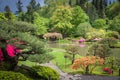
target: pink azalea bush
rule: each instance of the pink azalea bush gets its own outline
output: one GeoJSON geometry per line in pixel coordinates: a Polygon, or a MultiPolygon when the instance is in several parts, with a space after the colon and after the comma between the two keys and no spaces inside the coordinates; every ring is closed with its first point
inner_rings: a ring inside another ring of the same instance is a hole
{"type": "Polygon", "coordinates": [[[105,67],[107,68],[103,68],[103,71],[107,73],[108,74],[112,74],[113,72],[111,68],[105,67]]]}

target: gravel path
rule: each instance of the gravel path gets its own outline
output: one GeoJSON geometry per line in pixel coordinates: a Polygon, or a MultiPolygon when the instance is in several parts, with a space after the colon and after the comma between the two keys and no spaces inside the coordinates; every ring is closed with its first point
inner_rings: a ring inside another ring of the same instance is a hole
{"type": "Polygon", "coordinates": [[[77,75],[79,74],[73,75],[66,73],[62,72],[58,67],[51,62],[43,64],[39,64],[43,66],[48,66],[56,70],[60,75],[60,80],[120,80],[120,77],[115,77],[111,76],[107,77],[109,76],[95,76],[83,75],[79,75],[81,74],[77,75]]]}

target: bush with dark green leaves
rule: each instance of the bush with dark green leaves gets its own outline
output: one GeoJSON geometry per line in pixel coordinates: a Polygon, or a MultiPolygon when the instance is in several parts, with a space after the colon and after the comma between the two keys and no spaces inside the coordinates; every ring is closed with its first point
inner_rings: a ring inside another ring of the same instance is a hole
{"type": "Polygon", "coordinates": [[[117,31],[107,31],[106,35],[107,37],[111,37],[118,38],[119,34],[117,31]]]}
{"type": "Polygon", "coordinates": [[[42,66],[35,66],[33,67],[32,67],[39,75],[43,77],[43,79],[48,80],[59,80],[59,73],[52,69],[53,68],[42,66]]]}
{"type": "Polygon", "coordinates": [[[30,80],[30,79],[23,75],[23,74],[9,71],[0,71],[0,80],[30,80]]]}

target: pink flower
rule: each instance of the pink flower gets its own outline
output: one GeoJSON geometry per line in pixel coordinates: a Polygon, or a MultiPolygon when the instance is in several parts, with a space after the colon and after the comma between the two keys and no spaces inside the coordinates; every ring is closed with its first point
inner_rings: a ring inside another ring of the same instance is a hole
{"type": "Polygon", "coordinates": [[[9,44],[8,44],[6,49],[8,54],[10,57],[14,57],[15,55],[15,47],[9,44]]]}
{"type": "Polygon", "coordinates": [[[112,74],[113,73],[111,69],[109,68],[103,68],[103,71],[109,73],[107,74],[112,74]]]}

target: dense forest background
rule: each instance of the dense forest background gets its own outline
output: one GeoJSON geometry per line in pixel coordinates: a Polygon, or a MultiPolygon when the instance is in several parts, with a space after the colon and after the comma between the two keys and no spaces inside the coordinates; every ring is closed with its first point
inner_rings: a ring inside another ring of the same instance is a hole
{"type": "Polygon", "coordinates": [[[26,12],[23,8],[23,4],[25,3],[20,0],[19,0],[16,2],[16,6],[17,10],[14,12],[12,12],[8,4],[4,8],[4,12],[1,12],[0,15],[1,19],[10,20],[15,20],[22,21],[26,22],[31,23],[37,26],[37,31],[34,33],[37,35],[42,35],[48,32],[58,32],[62,33],[65,37],[79,37],[79,36],[90,39],[91,38],[93,38],[89,36],[97,32],[100,34],[95,36],[102,37],[99,35],[104,35],[99,31],[103,31],[105,34],[106,32],[112,30],[117,32],[115,32],[116,34],[120,33],[119,25],[119,19],[120,13],[119,15],[120,9],[120,4],[119,0],[118,1],[104,0],[64,0],[58,1],[60,0],[44,0],[44,5],[41,6],[40,3],[36,2],[36,0],[31,0],[27,6],[26,7],[26,12]]]}

